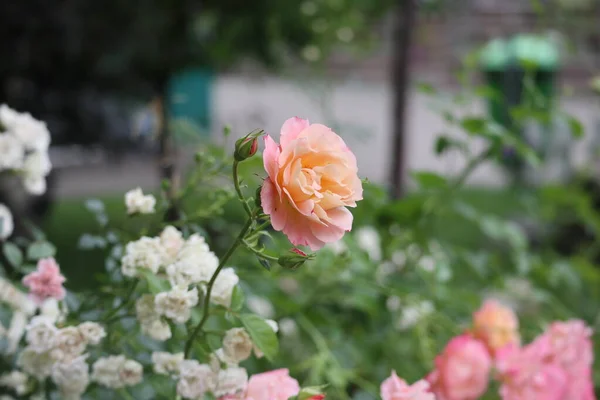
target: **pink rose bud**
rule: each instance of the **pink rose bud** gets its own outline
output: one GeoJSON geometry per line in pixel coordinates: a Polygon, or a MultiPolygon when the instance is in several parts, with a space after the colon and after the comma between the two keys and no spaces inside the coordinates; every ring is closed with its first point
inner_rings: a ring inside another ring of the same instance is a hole
{"type": "Polygon", "coordinates": [[[305,253],[299,249],[293,248],[288,252],[281,255],[278,259],[278,263],[283,267],[289,269],[294,270],[302,266],[306,261],[314,258],[314,255],[309,255],[305,253]]]}
{"type": "Polygon", "coordinates": [[[49,298],[53,298],[57,300],[62,300],[66,294],[63,284],[66,278],[60,273],[60,269],[54,258],[46,258],[44,259],[40,259],[37,264],[37,270],[26,275],[22,281],[25,287],[29,287],[30,295],[37,304],[41,304],[45,300],[49,298]]]}
{"type": "Polygon", "coordinates": [[[353,216],[347,207],[356,207],[356,202],[363,199],[362,181],[359,179],[356,158],[340,136],[324,125],[318,124],[311,124],[306,120],[295,117],[287,120],[281,128],[280,145],[269,136],[265,136],[265,149],[263,153],[263,163],[268,176],[265,180],[261,192],[261,201],[264,212],[270,216],[274,230],[283,232],[294,246],[308,246],[314,251],[319,249],[327,243],[338,241],[344,234],[352,229],[353,216]]]}
{"type": "Polygon", "coordinates": [[[234,155],[234,159],[239,162],[243,161],[257,153],[258,146],[258,142],[257,137],[263,134],[261,130],[259,133],[252,133],[236,141],[234,155]]]}
{"type": "Polygon", "coordinates": [[[508,345],[519,345],[520,341],[519,328],[519,323],[516,315],[511,309],[494,300],[487,300],[478,311],[473,314],[473,335],[484,343],[493,355],[499,349],[508,345]]]}
{"type": "Polygon", "coordinates": [[[488,351],[483,343],[469,335],[463,334],[452,339],[441,354],[437,356],[435,361],[436,369],[427,378],[432,387],[432,391],[440,398],[447,400],[475,400],[480,398],[487,390],[492,362],[488,351]]]}

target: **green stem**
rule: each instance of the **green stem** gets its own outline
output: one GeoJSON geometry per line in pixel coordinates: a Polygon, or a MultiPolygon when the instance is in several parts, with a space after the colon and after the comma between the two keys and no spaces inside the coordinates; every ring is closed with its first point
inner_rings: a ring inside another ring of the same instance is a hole
{"type": "Polygon", "coordinates": [[[209,316],[209,309],[211,293],[215,282],[219,274],[228,260],[239,245],[242,244],[244,238],[251,226],[253,221],[253,216],[252,213],[235,240],[222,258],[215,272],[212,276],[207,286],[206,294],[204,298],[203,311],[203,315],[201,320],[191,334],[186,343],[184,353],[187,359],[193,343],[198,334],[200,333],[209,316]]]}
{"type": "Polygon", "coordinates": [[[114,316],[122,309],[128,305],[133,294],[139,282],[139,280],[135,280],[130,286],[125,298],[121,304],[117,307],[109,312],[108,314],[104,316],[101,320],[102,321],[106,323],[108,321],[114,316]]]}
{"type": "Polygon", "coordinates": [[[239,162],[238,161],[234,161],[233,166],[233,180],[236,192],[238,196],[238,198],[243,205],[244,208],[248,216],[252,216],[252,212],[244,196],[240,187],[240,185],[238,171],[239,162]]]}
{"type": "Polygon", "coordinates": [[[274,256],[264,253],[263,253],[251,246],[244,240],[243,242],[247,249],[251,251],[261,258],[272,261],[278,261],[278,258],[274,256]]]}

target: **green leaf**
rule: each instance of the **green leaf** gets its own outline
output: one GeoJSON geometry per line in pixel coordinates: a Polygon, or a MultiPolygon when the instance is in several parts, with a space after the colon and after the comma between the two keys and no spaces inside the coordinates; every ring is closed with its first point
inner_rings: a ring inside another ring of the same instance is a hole
{"type": "Polygon", "coordinates": [[[430,189],[432,188],[437,189],[447,187],[447,182],[445,177],[432,172],[423,171],[417,172],[412,173],[412,177],[416,180],[420,187],[424,189],[430,189]]]}
{"type": "Polygon", "coordinates": [[[569,126],[571,133],[571,135],[575,138],[580,138],[584,136],[584,128],[581,122],[577,119],[576,118],[571,116],[567,116],[567,122],[569,126]]]}
{"type": "Polygon", "coordinates": [[[50,243],[46,241],[38,241],[33,243],[28,247],[27,252],[27,259],[32,260],[38,260],[42,258],[53,257],[56,252],[55,246],[50,243]]]}
{"type": "Polygon", "coordinates": [[[431,84],[422,82],[417,84],[417,89],[422,93],[426,94],[433,95],[437,93],[437,90],[431,84]]]}
{"type": "Polygon", "coordinates": [[[243,291],[238,284],[234,288],[232,295],[231,304],[230,309],[234,311],[238,311],[242,309],[244,302],[245,296],[243,291]]]}
{"type": "Polygon", "coordinates": [[[486,128],[486,123],[485,119],[481,118],[467,117],[469,118],[464,118],[461,122],[462,127],[467,133],[477,135],[482,135],[486,128]]]}
{"type": "Polygon", "coordinates": [[[152,294],[156,294],[167,291],[171,288],[168,282],[158,277],[151,271],[147,269],[139,269],[139,271],[146,280],[148,284],[149,289],[152,294]]]}
{"type": "Polygon", "coordinates": [[[452,145],[452,141],[446,136],[441,136],[436,139],[435,147],[435,151],[437,155],[443,154],[446,150],[450,149],[452,145]]]}
{"type": "Polygon", "coordinates": [[[6,242],[3,247],[3,252],[6,258],[10,264],[17,268],[22,264],[23,260],[23,255],[20,249],[14,244],[10,242],[6,242]]]}
{"type": "Polygon", "coordinates": [[[273,361],[274,358],[278,351],[279,343],[276,335],[272,328],[265,322],[265,320],[253,314],[241,314],[240,319],[246,330],[250,336],[254,344],[263,352],[268,360],[273,361]]]}

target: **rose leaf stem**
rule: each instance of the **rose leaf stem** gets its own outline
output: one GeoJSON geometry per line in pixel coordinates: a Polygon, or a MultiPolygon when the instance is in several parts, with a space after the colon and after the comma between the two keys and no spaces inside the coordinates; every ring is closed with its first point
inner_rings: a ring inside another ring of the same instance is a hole
{"type": "Polygon", "coordinates": [[[257,256],[266,260],[274,261],[278,261],[278,257],[273,256],[262,252],[249,245],[249,243],[248,242],[244,240],[243,242],[246,248],[257,255],[257,256]]]}
{"type": "Polygon", "coordinates": [[[251,226],[254,219],[252,213],[235,240],[222,258],[215,272],[212,276],[207,286],[203,307],[203,315],[201,320],[191,334],[186,343],[184,353],[184,357],[187,358],[191,349],[193,343],[198,334],[200,333],[209,316],[209,309],[211,293],[215,282],[219,274],[228,260],[239,245],[242,244],[244,238],[251,226]]]}
{"type": "Polygon", "coordinates": [[[240,186],[238,170],[239,163],[238,161],[234,161],[233,166],[233,180],[235,188],[238,198],[243,205],[244,208],[248,216],[252,216],[252,212],[243,194],[240,186]]]}

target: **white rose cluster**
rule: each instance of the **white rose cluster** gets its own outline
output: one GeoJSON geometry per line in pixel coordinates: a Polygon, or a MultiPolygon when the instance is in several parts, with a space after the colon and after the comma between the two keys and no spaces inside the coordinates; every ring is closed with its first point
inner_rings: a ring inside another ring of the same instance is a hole
{"type": "Polygon", "coordinates": [[[69,326],[58,329],[55,325],[56,316],[41,314],[32,318],[26,329],[25,337],[27,345],[20,353],[17,360],[17,364],[23,371],[39,380],[51,377],[65,399],[79,399],[86,389],[89,383],[89,369],[86,361],[87,355],[84,353],[88,345],[97,345],[106,335],[104,328],[96,322],[84,322],[77,326],[69,326]]]}
{"type": "Polygon", "coordinates": [[[8,388],[15,392],[17,395],[22,396],[26,394],[30,391],[30,386],[28,380],[28,376],[22,372],[17,370],[12,371],[12,372],[4,374],[0,376],[0,387],[8,388]]]}
{"type": "Polygon", "coordinates": [[[156,198],[152,195],[144,195],[142,189],[138,187],[129,191],[125,195],[125,203],[127,210],[128,214],[151,214],[155,212],[156,198]]]}
{"type": "MultiPolygon", "coordinates": [[[[206,285],[217,270],[219,261],[202,236],[193,233],[186,241],[180,231],[172,226],[167,226],[158,237],[145,237],[127,244],[125,253],[122,259],[122,272],[125,276],[137,277],[143,269],[167,278],[171,288],[154,296],[150,295],[143,296],[136,302],[136,314],[143,333],[155,339],[164,341],[171,337],[171,331],[168,323],[162,318],[167,318],[176,323],[185,323],[191,318],[191,308],[198,304],[198,288],[189,286],[203,284],[200,289],[206,292],[206,285]]],[[[224,268],[215,281],[211,293],[211,299],[213,303],[227,307],[231,305],[232,296],[239,279],[233,268],[224,268]]]]}
{"type": "Polygon", "coordinates": [[[46,191],[46,176],[50,173],[51,167],[48,151],[51,139],[50,134],[45,123],[34,118],[28,113],[20,113],[5,105],[0,105],[0,171],[7,170],[17,173],[22,177],[25,188],[30,194],[41,195],[46,191]]]}
{"type": "Polygon", "coordinates": [[[117,355],[100,358],[93,364],[91,380],[99,384],[108,388],[115,389],[136,385],[142,381],[143,375],[143,366],[137,361],[129,359],[122,355],[117,355]]]}
{"type": "Polygon", "coordinates": [[[201,364],[195,360],[185,360],[179,363],[179,371],[177,387],[177,394],[185,399],[196,399],[201,398],[208,393],[212,393],[215,397],[219,398],[240,393],[246,388],[248,381],[248,376],[247,371],[243,368],[235,366],[230,366],[224,369],[216,370],[205,364],[201,364]]]}

